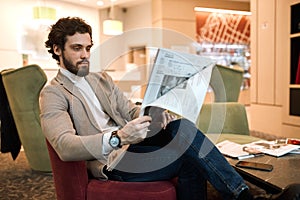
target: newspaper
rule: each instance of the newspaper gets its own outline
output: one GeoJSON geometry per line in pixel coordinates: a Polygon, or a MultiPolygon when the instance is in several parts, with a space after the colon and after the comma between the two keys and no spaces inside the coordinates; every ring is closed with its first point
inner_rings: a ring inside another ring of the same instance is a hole
{"type": "Polygon", "coordinates": [[[153,65],[151,74],[145,94],[141,107],[141,111],[140,115],[145,115],[145,108],[153,106],[162,108],[177,114],[195,123],[205,98],[211,76],[212,70],[214,63],[211,59],[197,55],[179,52],[178,52],[169,49],[159,48],[153,65]]]}

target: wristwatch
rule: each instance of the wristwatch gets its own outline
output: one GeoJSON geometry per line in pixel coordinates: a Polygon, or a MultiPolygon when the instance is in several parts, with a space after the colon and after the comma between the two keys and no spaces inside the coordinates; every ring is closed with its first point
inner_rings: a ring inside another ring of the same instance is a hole
{"type": "Polygon", "coordinates": [[[113,131],[111,134],[111,136],[109,140],[109,143],[112,148],[117,149],[121,148],[122,147],[121,142],[121,140],[119,136],[118,135],[118,131],[113,131]]]}

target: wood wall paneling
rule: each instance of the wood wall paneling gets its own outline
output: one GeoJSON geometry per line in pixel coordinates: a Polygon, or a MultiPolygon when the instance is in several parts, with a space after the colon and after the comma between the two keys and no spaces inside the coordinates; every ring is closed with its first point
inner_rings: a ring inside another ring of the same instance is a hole
{"type": "Polygon", "coordinates": [[[252,23],[250,36],[251,40],[250,44],[251,54],[251,66],[250,70],[251,76],[251,82],[250,93],[251,93],[250,97],[251,103],[257,103],[257,75],[258,77],[257,70],[257,54],[258,56],[257,49],[258,45],[257,44],[258,37],[257,20],[258,20],[257,13],[257,0],[251,0],[251,8],[250,10],[252,14],[251,17],[251,25],[252,23]]]}
{"type": "Polygon", "coordinates": [[[258,9],[257,13],[259,17],[258,20],[258,38],[257,42],[258,47],[257,52],[258,57],[257,68],[258,72],[257,77],[258,103],[267,104],[274,104],[275,82],[274,83],[275,63],[274,61],[275,57],[275,0],[265,0],[263,1],[258,1],[258,9]]]}

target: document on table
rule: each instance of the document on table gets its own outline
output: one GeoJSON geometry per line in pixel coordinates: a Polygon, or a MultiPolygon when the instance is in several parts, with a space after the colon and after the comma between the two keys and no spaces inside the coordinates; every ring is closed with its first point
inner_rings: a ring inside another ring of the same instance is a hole
{"type": "Polygon", "coordinates": [[[233,158],[241,160],[242,159],[250,158],[264,155],[262,152],[244,145],[239,144],[234,142],[228,141],[230,140],[226,140],[216,144],[216,146],[223,155],[233,158]]]}
{"type": "Polygon", "coordinates": [[[264,153],[272,156],[279,157],[291,152],[295,150],[299,150],[300,146],[299,145],[287,144],[279,144],[275,142],[277,141],[268,141],[262,140],[260,141],[254,142],[246,145],[250,146],[248,147],[254,148],[264,153]]]}

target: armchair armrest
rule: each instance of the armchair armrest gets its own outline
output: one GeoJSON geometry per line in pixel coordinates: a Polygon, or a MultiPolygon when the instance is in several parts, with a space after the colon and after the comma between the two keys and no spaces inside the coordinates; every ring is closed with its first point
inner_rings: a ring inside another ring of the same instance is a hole
{"type": "Polygon", "coordinates": [[[52,170],[54,179],[57,198],[58,200],[62,199],[66,199],[79,200],[86,199],[87,188],[88,182],[88,175],[85,161],[77,161],[67,162],[61,161],[53,148],[50,143],[46,140],[48,150],[50,157],[52,170]]]}

